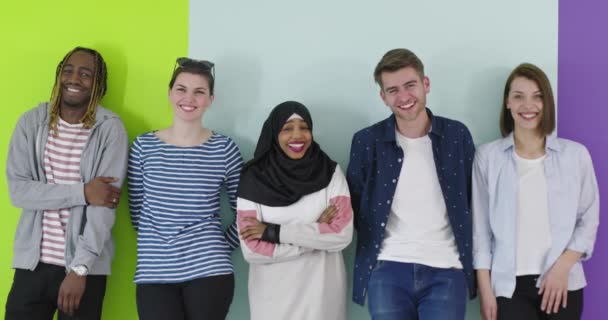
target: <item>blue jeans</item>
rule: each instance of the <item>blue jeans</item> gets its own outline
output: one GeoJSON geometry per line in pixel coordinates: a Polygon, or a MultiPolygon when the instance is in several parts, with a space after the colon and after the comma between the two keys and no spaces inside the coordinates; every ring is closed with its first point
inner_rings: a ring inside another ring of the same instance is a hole
{"type": "Polygon", "coordinates": [[[380,261],[372,272],[368,287],[368,302],[370,314],[373,320],[464,320],[467,297],[467,285],[464,273],[461,269],[449,269],[437,268],[419,264],[388,261],[380,261]]]}

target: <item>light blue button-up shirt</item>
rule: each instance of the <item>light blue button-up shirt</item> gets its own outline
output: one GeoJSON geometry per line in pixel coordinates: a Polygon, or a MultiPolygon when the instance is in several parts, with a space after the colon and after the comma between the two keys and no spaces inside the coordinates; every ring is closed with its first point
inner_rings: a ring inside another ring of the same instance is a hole
{"type": "MultiPolygon", "coordinates": [[[[473,166],[472,197],[473,223],[473,268],[491,270],[491,283],[496,296],[511,298],[516,286],[516,237],[517,201],[519,177],[515,160],[513,133],[507,137],[478,147],[473,166]]],[[[591,258],[599,221],[599,196],[597,183],[590,154],[582,144],[550,135],[546,140],[544,165],[547,187],[547,195],[551,240],[551,246],[546,256],[537,285],[538,287],[543,275],[549,270],[563,252],[568,249],[582,253],[582,260],[591,258]]],[[[568,290],[578,290],[586,285],[582,264],[579,260],[571,269],[568,281],[568,290]]]]}

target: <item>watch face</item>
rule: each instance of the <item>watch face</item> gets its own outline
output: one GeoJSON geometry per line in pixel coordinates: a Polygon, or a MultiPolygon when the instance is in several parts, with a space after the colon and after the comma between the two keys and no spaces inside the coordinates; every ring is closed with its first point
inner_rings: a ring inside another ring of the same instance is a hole
{"type": "Polygon", "coordinates": [[[87,275],[88,271],[86,267],[81,265],[79,265],[72,268],[72,270],[79,276],[83,276],[87,275]]]}

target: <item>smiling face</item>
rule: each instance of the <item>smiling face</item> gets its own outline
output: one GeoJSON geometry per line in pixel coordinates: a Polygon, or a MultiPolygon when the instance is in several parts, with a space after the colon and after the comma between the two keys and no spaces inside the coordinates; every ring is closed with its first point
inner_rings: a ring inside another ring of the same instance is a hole
{"type": "Polygon", "coordinates": [[[525,130],[532,130],[537,131],[542,120],[543,116],[543,95],[538,85],[535,81],[522,77],[515,77],[511,83],[506,103],[506,108],[509,110],[514,121],[514,128],[516,131],[525,130]]]}
{"type": "Polygon", "coordinates": [[[278,142],[281,149],[289,158],[297,160],[297,159],[301,159],[309,148],[312,142],[312,133],[307,123],[299,116],[292,116],[283,126],[280,131],[278,137],[278,142]]]}
{"type": "Polygon", "coordinates": [[[95,73],[95,63],[93,54],[83,51],[75,51],[64,64],[62,68],[60,82],[61,80],[61,101],[62,105],[70,107],[83,108],[87,108],[91,96],[95,73]]]}
{"type": "Polygon", "coordinates": [[[426,104],[426,95],[430,90],[430,83],[428,77],[422,76],[412,67],[406,67],[393,72],[384,72],[380,75],[382,86],[380,94],[383,101],[388,106],[398,119],[405,121],[416,121],[421,114],[425,112],[426,104]]]}
{"type": "Polygon", "coordinates": [[[174,109],[174,114],[181,119],[185,121],[200,121],[204,112],[210,106],[214,99],[214,96],[210,94],[210,90],[208,82],[203,76],[185,72],[181,72],[176,78],[172,88],[169,91],[169,98],[174,109]]]}

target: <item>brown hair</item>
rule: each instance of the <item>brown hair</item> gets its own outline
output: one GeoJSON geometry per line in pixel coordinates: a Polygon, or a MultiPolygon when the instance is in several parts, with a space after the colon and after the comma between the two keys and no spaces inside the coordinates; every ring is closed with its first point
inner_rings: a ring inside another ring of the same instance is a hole
{"type": "Polygon", "coordinates": [[[546,136],[550,134],[554,131],[556,121],[554,95],[550,83],[545,73],[538,67],[530,63],[522,63],[513,70],[509,76],[505,84],[502,107],[500,118],[500,129],[503,137],[509,135],[514,129],[514,120],[509,109],[507,109],[507,102],[509,93],[511,89],[511,85],[515,78],[522,77],[535,82],[537,84],[542,95],[543,107],[542,118],[539,124],[538,130],[542,135],[546,136]]]}
{"type": "Polygon", "coordinates": [[[62,97],[61,88],[61,78],[64,65],[73,54],[80,51],[91,54],[94,58],[94,72],[91,96],[88,103],[86,112],[80,120],[83,124],[84,128],[91,128],[95,124],[96,112],[98,103],[103,97],[107,90],[107,69],[105,61],[99,52],[90,48],[80,47],[76,47],[66,54],[56,68],[56,75],[55,82],[50,99],[49,130],[56,132],[60,111],[60,106],[62,97]]]}
{"type": "Polygon", "coordinates": [[[374,70],[374,81],[383,88],[381,76],[383,72],[394,72],[407,67],[413,67],[419,75],[421,79],[424,77],[424,66],[420,59],[410,50],[402,48],[393,49],[384,54],[384,55],[374,70]]]}

